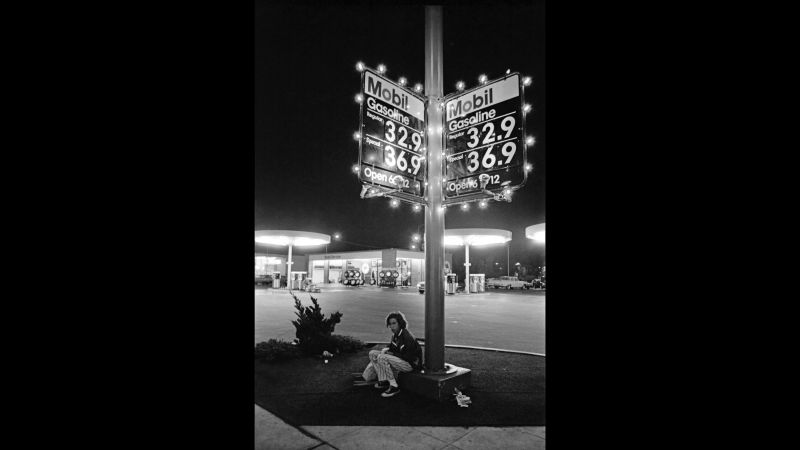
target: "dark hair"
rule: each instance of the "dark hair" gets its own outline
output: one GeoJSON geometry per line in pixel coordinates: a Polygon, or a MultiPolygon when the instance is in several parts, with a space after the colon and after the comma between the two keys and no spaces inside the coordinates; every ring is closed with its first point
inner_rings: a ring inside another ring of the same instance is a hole
{"type": "Polygon", "coordinates": [[[403,313],[399,311],[395,311],[388,314],[386,318],[386,326],[389,327],[389,321],[391,318],[395,318],[399,325],[400,329],[407,329],[408,323],[403,313]]]}

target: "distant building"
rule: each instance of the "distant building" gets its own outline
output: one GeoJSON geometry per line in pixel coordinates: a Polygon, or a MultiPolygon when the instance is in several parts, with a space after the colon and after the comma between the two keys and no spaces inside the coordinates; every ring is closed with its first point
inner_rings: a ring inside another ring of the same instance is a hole
{"type": "MultiPolygon", "coordinates": [[[[341,283],[346,270],[360,270],[367,284],[374,284],[378,281],[380,271],[390,269],[399,271],[398,285],[413,286],[420,282],[425,280],[425,256],[424,252],[390,248],[386,249],[329,253],[315,253],[304,256],[293,254],[293,272],[306,272],[306,276],[315,284],[330,284],[341,283]]],[[[286,267],[287,255],[283,254],[256,252],[255,257],[255,276],[268,275],[279,272],[282,277],[286,277],[286,267]]],[[[445,267],[452,267],[452,254],[445,253],[445,267]]]]}

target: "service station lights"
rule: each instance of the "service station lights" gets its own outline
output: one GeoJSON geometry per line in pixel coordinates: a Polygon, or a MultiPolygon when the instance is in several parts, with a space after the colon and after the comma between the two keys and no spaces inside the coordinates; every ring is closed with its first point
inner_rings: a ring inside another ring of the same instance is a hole
{"type": "MultiPolygon", "coordinates": [[[[429,125],[427,131],[429,136],[441,135],[444,131],[441,126],[434,127],[429,125]]],[[[531,136],[527,136],[524,142],[527,147],[532,147],[535,143],[535,138],[531,136]]],[[[376,71],[383,76],[387,71],[387,67],[383,64],[378,64],[376,71]]],[[[357,71],[362,72],[368,67],[363,62],[358,61],[355,66],[357,71]]],[[[523,87],[532,85],[532,79],[529,75],[522,78],[523,87]]],[[[458,81],[455,86],[458,91],[464,91],[467,84],[463,81],[458,81]]],[[[478,80],[480,84],[486,84],[489,77],[485,74],[480,74],[478,80]]],[[[488,199],[478,200],[479,208],[484,209],[488,207],[488,199]]],[[[418,93],[423,93],[423,85],[420,83],[416,83],[412,89],[418,93]]],[[[524,104],[522,109],[524,114],[531,112],[533,107],[529,104],[524,104]]],[[[405,87],[408,83],[407,77],[400,77],[397,83],[405,87]]],[[[389,205],[393,208],[399,207],[400,201],[396,199],[391,199],[389,205]]],[[[355,101],[360,104],[364,101],[364,96],[360,93],[355,95],[355,101]]],[[[469,211],[469,202],[461,203],[461,211],[469,211]]],[[[360,141],[362,136],[360,132],[357,131],[353,133],[354,140],[360,141]]],[[[503,193],[508,200],[513,191],[510,189],[505,189],[503,193]]],[[[414,204],[412,208],[414,212],[419,212],[423,208],[418,204],[414,204]]],[[[528,163],[524,166],[524,170],[529,173],[532,169],[532,165],[528,163]]],[[[361,171],[358,165],[353,165],[353,172],[358,173],[361,171]]],[[[447,205],[442,205],[439,210],[443,212],[447,209],[447,205]]],[[[372,194],[377,192],[374,188],[368,191],[372,194]]],[[[510,75],[510,69],[507,69],[505,73],[510,75]]],[[[440,103],[440,109],[443,109],[444,104],[440,103]]],[[[423,185],[427,186],[429,182],[425,181],[423,185]]],[[[426,149],[422,148],[424,154],[426,149]]],[[[443,151],[442,156],[446,156],[443,151]]],[[[494,199],[499,200],[496,196],[494,199]]]]}
{"type": "MultiPolygon", "coordinates": [[[[532,78],[529,76],[524,76],[522,82],[523,88],[532,85],[532,78]]],[[[488,83],[488,76],[485,74],[479,74],[478,80],[481,85],[488,83]]],[[[464,91],[466,87],[465,83],[462,81],[458,81],[455,86],[458,91],[464,91]]],[[[510,69],[507,69],[505,73],[506,75],[510,74],[510,69]]],[[[524,109],[525,108],[530,109],[530,105],[525,105],[524,109]]],[[[526,113],[529,110],[525,110],[526,113]]]]}

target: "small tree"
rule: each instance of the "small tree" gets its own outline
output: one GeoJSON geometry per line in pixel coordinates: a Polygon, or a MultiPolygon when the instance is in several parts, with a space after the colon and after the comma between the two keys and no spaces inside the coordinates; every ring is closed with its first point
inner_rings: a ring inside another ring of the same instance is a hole
{"type": "Polygon", "coordinates": [[[336,324],[341,322],[342,313],[338,312],[331,314],[329,318],[325,318],[323,314],[316,298],[310,296],[313,306],[304,307],[299,299],[292,293],[290,293],[294,299],[297,319],[292,322],[296,329],[296,337],[295,341],[300,349],[306,354],[319,354],[326,350],[331,351],[336,351],[336,346],[335,342],[331,337],[336,324]]]}

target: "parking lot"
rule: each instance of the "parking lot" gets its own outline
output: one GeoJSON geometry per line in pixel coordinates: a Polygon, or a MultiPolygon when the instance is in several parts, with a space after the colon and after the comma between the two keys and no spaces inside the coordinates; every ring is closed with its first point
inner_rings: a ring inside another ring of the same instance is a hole
{"type": "MultiPolygon", "coordinates": [[[[445,344],[477,346],[540,353],[545,354],[545,290],[489,290],[484,293],[445,295],[445,344]]],[[[405,314],[410,324],[409,330],[416,336],[424,339],[424,296],[414,288],[337,287],[323,288],[320,293],[311,294],[301,291],[293,291],[305,306],[311,306],[310,294],[317,298],[325,316],[338,310],[343,313],[341,321],[336,327],[334,334],[349,335],[365,341],[388,341],[391,332],[385,327],[385,317],[391,310],[400,310],[405,314]]],[[[295,328],[290,322],[296,318],[293,299],[288,290],[255,287],[255,343],[273,338],[291,341],[295,336],[295,328]]]]}

